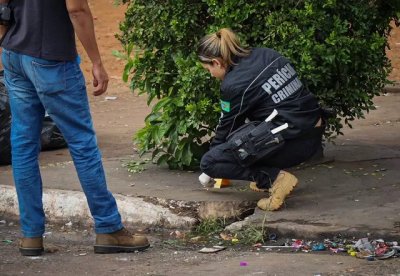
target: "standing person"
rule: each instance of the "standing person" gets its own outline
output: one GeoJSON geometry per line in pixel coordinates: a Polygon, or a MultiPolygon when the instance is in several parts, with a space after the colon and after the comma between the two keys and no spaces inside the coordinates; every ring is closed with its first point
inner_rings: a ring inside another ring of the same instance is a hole
{"type": "Polygon", "coordinates": [[[200,40],[197,52],[201,64],[214,77],[222,81],[220,89],[222,114],[209,150],[203,157],[201,161],[201,170],[212,178],[251,180],[250,188],[256,191],[270,191],[271,197],[260,199],[257,204],[260,209],[273,211],[279,209],[298,182],[296,177],[283,169],[293,166],[305,161],[322,148],[322,142],[323,126],[321,126],[321,110],[315,97],[302,84],[289,60],[274,50],[266,48],[246,48],[241,45],[236,35],[229,29],[223,28],[217,32],[207,35],[200,40]],[[241,166],[234,156],[227,140],[229,135],[245,123],[246,119],[253,121],[264,121],[275,108],[279,113],[272,122],[278,126],[287,123],[289,127],[281,132],[285,142],[284,146],[271,156],[260,160],[254,164],[246,167],[241,166]]]}
{"type": "Polygon", "coordinates": [[[146,236],[133,235],[123,227],[114,196],[108,191],[100,153],[97,144],[92,122],[84,79],[77,60],[77,52],[75,42],[75,33],[83,45],[92,63],[94,95],[99,96],[106,92],[108,83],[108,76],[101,59],[96,41],[92,15],[86,0],[13,0],[9,4],[13,18],[3,42],[2,60],[5,71],[5,81],[9,93],[12,118],[12,128],[11,133],[13,174],[18,197],[22,235],[19,250],[24,255],[40,255],[43,250],[42,236],[45,230],[45,217],[42,201],[42,181],[39,170],[38,157],[40,150],[39,139],[42,126],[42,121],[46,111],[61,131],[66,140],[93,218],[95,223],[96,241],[94,248],[95,253],[109,253],[142,251],[150,246],[146,236]]]}

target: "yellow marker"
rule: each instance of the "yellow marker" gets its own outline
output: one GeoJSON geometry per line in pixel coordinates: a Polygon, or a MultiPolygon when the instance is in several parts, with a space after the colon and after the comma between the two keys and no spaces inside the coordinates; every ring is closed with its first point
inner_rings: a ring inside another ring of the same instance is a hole
{"type": "Polygon", "coordinates": [[[230,241],[233,243],[238,243],[239,241],[239,239],[235,238],[234,238],[230,241]]]}
{"type": "Polygon", "coordinates": [[[215,179],[215,181],[214,188],[218,188],[218,189],[230,186],[230,180],[228,179],[215,179]]]}

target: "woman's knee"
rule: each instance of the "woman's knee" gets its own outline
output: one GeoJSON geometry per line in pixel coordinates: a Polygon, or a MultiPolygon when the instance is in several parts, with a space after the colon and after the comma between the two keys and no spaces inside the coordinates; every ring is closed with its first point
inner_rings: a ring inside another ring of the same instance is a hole
{"type": "Polygon", "coordinates": [[[201,171],[209,175],[210,172],[212,168],[215,163],[215,161],[211,153],[210,152],[212,151],[208,151],[202,158],[200,164],[201,171]]]}

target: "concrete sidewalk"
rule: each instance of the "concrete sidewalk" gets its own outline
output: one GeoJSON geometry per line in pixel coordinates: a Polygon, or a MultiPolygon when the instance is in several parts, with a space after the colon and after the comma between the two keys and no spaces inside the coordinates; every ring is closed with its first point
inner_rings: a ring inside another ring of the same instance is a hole
{"type": "MultiPolygon", "coordinates": [[[[130,174],[122,165],[131,157],[104,160],[109,188],[116,195],[121,213],[127,224],[146,227],[181,228],[191,227],[200,219],[216,216],[240,219],[246,218],[229,226],[230,229],[238,229],[246,225],[262,224],[265,217],[266,227],[271,231],[288,234],[298,237],[311,238],[336,234],[362,236],[369,234],[378,237],[400,237],[400,93],[377,97],[374,102],[377,108],[368,114],[367,119],[355,121],[352,129],[344,129],[345,135],[335,140],[336,145],[328,144],[325,151],[326,157],[333,157],[335,161],[329,163],[289,169],[300,179],[298,187],[287,200],[285,207],[276,212],[262,212],[256,208],[256,201],[267,195],[250,191],[247,182],[235,181],[230,188],[204,190],[196,180],[200,172],[188,172],[172,171],[149,164],[145,165],[146,169],[143,173],[130,174]]],[[[72,162],[63,162],[42,167],[45,190],[44,201],[47,215],[50,221],[80,221],[92,223],[72,162]]],[[[4,214],[17,214],[17,204],[10,167],[0,167],[0,218],[4,214]]]]}

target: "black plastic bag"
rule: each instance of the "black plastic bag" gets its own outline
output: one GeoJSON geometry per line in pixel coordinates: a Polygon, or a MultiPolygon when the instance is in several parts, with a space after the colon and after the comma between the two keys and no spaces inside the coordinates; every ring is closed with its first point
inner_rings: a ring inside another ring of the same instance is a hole
{"type": "Polygon", "coordinates": [[[3,80],[3,74],[1,70],[0,75],[0,165],[7,165],[11,163],[11,144],[10,140],[11,124],[11,113],[9,103],[9,98],[3,80]]]}
{"type": "Polygon", "coordinates": [[[41,135],[41,146],[42,150],[50,150],[62,148],[67,147],[67,144],[61,132],[49,116],[44,117],[43,125],[41,135]]]}

